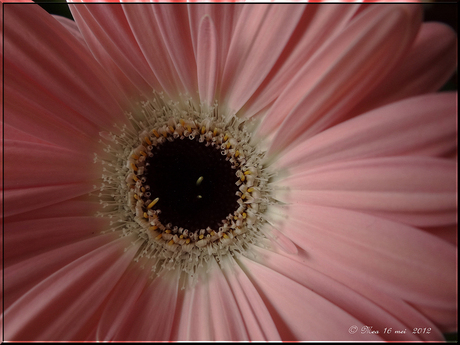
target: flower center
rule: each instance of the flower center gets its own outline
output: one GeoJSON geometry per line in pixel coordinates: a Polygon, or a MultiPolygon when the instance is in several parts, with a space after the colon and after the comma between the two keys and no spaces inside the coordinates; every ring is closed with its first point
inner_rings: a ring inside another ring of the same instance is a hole
{"type": "Polygon", "coordinates": [[[251,143],[252,137],[246,120],[230,115],[220,114],[216,103],[213,107],[196,105],[189,99],[167,100],[160,94],[155,93],[153,99],[142,104],[142,108],[134,113],[126,113],[133,127],[118,128],[120,133],[101,133],[102,138],[116,145],[105,143],[109,159],[105,159],[96,155],[95,161],[99,161],[104,165],[99,197],[104,209],[99,215],[111,218],[112,231],[118,231],[125,236],[135,233],[142,243],[136,260],[145,257],[153,261],[152,270],[157,271],[179,268],[193,276],[198,267],[213,257],[220,263],[223,256],[246,252],[249,244],[259,243],[264,237],[265,213],[269,204],[273,203],[270,193],[269,182],[272,176],[263,164],[264,152],[251,143]]]}
{"type": "Polygon", "coordinates": [[[143,195],[146,202],[158,198],[158,202],[151,208],[160,210],[159,219],[162,224],[170,224],[187,229],[193,232],[208,228],[217,229],[221,226],[224,219],[238,208],[237,197],[238,187],[235,183],[238,179],[235,174],[236,168],[213,146],[200,143],[196,140],[182,139],[177,139],[171,142],[167,142],[152,149],[153,156],[146,159],[146,168],[143,175],[146,179],[145,186],[150,190],[143,195]]]}

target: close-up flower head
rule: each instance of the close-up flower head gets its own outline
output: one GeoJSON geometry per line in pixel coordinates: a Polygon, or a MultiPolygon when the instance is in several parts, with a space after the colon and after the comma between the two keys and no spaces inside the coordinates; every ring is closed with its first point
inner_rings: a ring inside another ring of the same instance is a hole
{"type": "Polygon", "coordinates": [[[93,3],[68,0],[69,18],[49,13],[33,2],[1,3],[2,32],[3,190],[2,341],[446,341],[446,335],[457,333],[457,90],[445,87],[457,69],[457,34],[451,26],[425,18],[425,11],[436,4],[402,3],[93,3]]]}

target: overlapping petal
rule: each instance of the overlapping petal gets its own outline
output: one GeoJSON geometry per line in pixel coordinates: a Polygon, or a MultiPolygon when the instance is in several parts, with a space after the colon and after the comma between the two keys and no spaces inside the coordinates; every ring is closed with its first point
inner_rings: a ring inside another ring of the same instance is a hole
{"type": "Polygon", "coordinates": [[[123,243],[127,248],[127,238],[111,242],[77,259],[53,274],[35,286],[14,303],[5,313],[4,318],[5,326],[5,337],[9,339],[19,338],[24,340],[43,339],[48,341],[53,340],[68,339],[80,340],[93,329],[92,320],[97,310],[103,303],[108,292],[112,289],[123,274],[137,251],[137,247],[133,247],[127,252],[123,254],[123,243]],[[28,312],[24,313],[25,308],[28,312]]]}
{"type": "Polygon", "coordinates": [[[311,204],[337,207],[344,209],[351,209],[373,214],[415,226],[443,226],[456,223],[456,163],[446,159],[442,159],[426,157],[391,157],[350,161],[322,166],[288,178],[283,183],[291,189],[291,193],[284,201],[295,204],[311,204]]]}
{"type": "Polygon", "coordinates": [[[296,244],[304,250],[308,259],[307,264],[311,267],[332,276],[337,280],[352,287],[355,280],[376,286],[381,292],[417,305],[450,309],[455,308],[456,290],[455,286],[456,276],[456,247],[449,243],[419,229],[374,216],[338,208],[312,205],[290,205],[287,212],[289,216],[278,228],[297,243],[296,244]]]}
{"type": "Polygon", "coordinates": [[[279,126],[268,153],[274,155],[295,142],[301,142],[324,129],[334,121],[343,116],[367,94],[399,60],[410,46],[417,32],[421,14],[416,7],[407,5],[399,7],[390,6],[383,9],[374,7],[358,16],[344,31],[315,53],[308,63],[303,66],[270,109],[259,130],[261,134],[268,134],[279,126]]]}
{"type": "Polygon", "coordinates": [[[126,123],[120,106],[125,98],[115,87],[111,87],[107,77],[100,72],[100,68],[77,39],[66,30],[62,30],[62,25],[53,18],[49,18],[46,12],[35,6],[9,4],[5,6],[4,55],[4,92],[5,122],[14,127],[49,142],[66,147],[81,148],[95,141],[101,128],[111,128],[114,122],[126,123]],[[49,73],[49,68],[53,68],[53,73],[49,73]],[[27,10],[22,9],[27,6],[27,10]]]}

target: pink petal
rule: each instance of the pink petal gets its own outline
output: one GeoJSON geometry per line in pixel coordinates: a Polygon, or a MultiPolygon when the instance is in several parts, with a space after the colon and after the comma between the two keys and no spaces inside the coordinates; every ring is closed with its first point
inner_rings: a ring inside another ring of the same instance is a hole
{"type": "Polygon", "coordinates": [[[93,190],[92,180],[88,182],[79,182],[60,185],[52,185],[29,188],[5,190],[4,193],[4,216],[7,217],[30,211],[55,204],[67,200],[80,196],[86,195],[93,190]]]}
{"type": "Polygon", "coordinates": [[[312,205],[290,205],[288,209],[280,212],[289,216],[280,229],[305,251],[307,258],[305,262],[311,267],[332,277],[336,280],[351,287],[366,284],[377,287],[382,293],[422,306],[451,309],[456,306],[456,247],[421,230],[391,221],[369,215],[337,208],[312,205]]]}
{"type": "Polygon", "coordinates": [[[291,193],[284,201],[299,204],[312,204],[350,209],[373,214],[415,226],[441,226],[456,223],[456,163],[449,160],[427,157],[413,157],[409,156],[369,159],[354,161],[347,161],[329,165],[298,173],[288,178],[281,183],[291,189],[291,193]]]}
{"type": "MultiPolygon", "coordinates": [[[[383,333],[383,330],[391,325],[394,330],[410,330],[421,325],[435,327],[432,323],[426,323],[426,319],[420,317],[418,312],[407,305],[404,301],[392,299],[388,296],[383,294],[371,295],[368,288],[358,292],[328,276],[326,272],[319,272],[309,266],[309,262],[312,258],[302,261],[292,260],[293,256],[285,256],[277,254],[272,251],[253,246],[251,250],[255,254],[251,260],[267,267],[313,291],[359,320],[358,326],[359,331],[354,340],[360,340],[361,332],[364,326],[371,325],[376,330],[380,330],[379,335],[386,340],[437,340],[442,339],[442,334],[434,330],[428,334],[423,334],[419,337],[409,332],[405,334],[383,333]]],[[[330,319],[336,316],[330,314],[330,319]]],[[[347,339],[344,334],[343,340],[347,339]]]]}
{"type": "Polygon", "coordinates": [[[129,239],[123,238],[111,242],[74,261],[47,278],[30,290],[5,311],[4,319],[5,325],[5,339],[12,340],[77,340],[86,339],[88,323],[105,299],[109,291],[113,288],[128,266],[137,250],[137,247],[133,247],[123,255],[123,250],[127,245],[129,239]]]}
{"type": "MultiPolygon", "coordinates": [[[[197,65],[194,56],[192,41],[188,17],[187,7],[183,6],[172,6],[167,3],[162,5],[156,5],[151,7],[155,16],[158,27],[167,50],[186,92],[194,96],[197,89],[197,80],[196,71],[197,65]]],[[[145,29],[141,30],[145,33],[145,29]]]]}
{"type": "Polygon", "coordinates": [[[53,15],[54,20],[55,19],[75,37],[82,45],[82,46],[86,46],[86,43],[81,33],[78,28],[77,24],[72,20],[65,17],[60,16],[56,15],[53,15]]]}
{"type": "Polygon", "coordinates": [[[127,316],[132,311],[135,304],[148,284],[150,276],[152,272],[146,267],[141,267],[141,263],[136,262],[132,262],[131,266],[126,271],[110,294],[105,307],[99,319],[96,336],[93,339],[100,341],[113,341],[118,339],[122,341],[130,338],[119,338],[119,332],[126,321],[127,316]]]}
{"type": "Polygon", "coordinates": [[[50,145],[50,143],[40,139],[28,133],[22,131],[14,127],[13,127],[6,123],[3,123],[3,131],[4,136],[3,138],[5,141],[8,140],[22,141],[32,143],[37,143],[41,144],[50,145]]]}
{"type": "Polygon", "coordinates": [[[4,225],[4,241],[5,245],[4,254],[6,266],[15,263],[19,260],[23,260],[56,248],[74,243],[94,236],[94,234],[98,234],[107,227],[108,223],[105,219],[90,217],[76,217],[68,216],[66,217],[47,218],[32,220],[23,220],[20,218],[15,221],[9,220],[4,225]]]}
{"type": "MultiPolygon", "coordinates": [[[[210,17],[214,25],[217,36],[216,45],[217,43],[217,59],[216,63],[218,67],[216,85],[217,90],[221,89],[222,79],[222,74],[228,54],[231,39],[240,14],[245,4],[215,4],[203,3],[198,6],[192,4],[188,5],[190,28],[194,51],[195,56],[197,56],[199,32],[202,19],[206,16],[210,17]]],[[[196,63],[200,63],[199,58],[196,63]]]]}
{"type": "MultiPolygon", "coordinates": [[[[164,40],[160,25],[167,25],[163,22],[159,24],[154,12],[154,7],[163,5],[153,5],[149,4],[141,5],[131,5],[127,4],[123,6],[123,11],[130,28],[126,29],[135,36],[131,38],[126,37],[123,41],[119,43],[128,46],[129,42],[139,44],[134,53],[140,49],[141,53],[140,57],[146,60],[149,68],[154,74],[159,86],[154,88],[158,91],[163,90],[172,97],[176,97],[180,92],[184,93],[193,91],[187,89],[190,85],[183,82],[187,83],[197,77],[189,78],[181,73],[183,69],[177,70],[178,59],[177,55],[172,56],[169,54],[178,54],[164,40]],[[128,45],[124,42],[129,39],[128,45]],[[145,30],[146,26],[151,29],[145,30]]],[[[116,33],[112,22],[106,20],[103,23],[106,31],[116,33]]],[[[189,32],[186,32],[178,38],[179,42],[185,42],[185,36],[189,32]]],[[[132,53],[128,50],[126,53],[126,59],[133,61],[131,57],[132,53]]],[[[197,89],[196,86],[192,95],[194,96],[197,89]]],[[[108,7],[117,7],[120,5],[111,5],[108,7]]],[[[92,11],[92,5],[88,8],[92,11]]],[[[189,54],[194,54],[192,50],[189,54]]],[[[107,5],[102,8],[105,10],[107,5]]],[[[188,54],[186,57],[191,58],[188,54]]],[[[181,13],[182,17],[185,14],[181,13]]]]}
{"type": "Polygon", "coordinates": [[[245,327],[248,333],[249,339],[255,341],[259,340],[270,341],[274,341],[281,340],[280,336],[277,331],[274,322],[261,297],[245,273],[235,261],[226,260],[222,260],[222,270],[231,290],[244,321],[245,327]]]}
{"type": "Polygon", "coordinates": [[[261,135],[273,130],[284,120],[270,148],[269,153],[279,152],[294,142],[302,141],[320,131],[345,114],[367,94],[399,60],[414,38],[418,28],[421,14],[418,6],[376,6],[361,15],[349,26],[320,50],[315,55],[299,72],[270,109],[260,128],[261,135]]]}
{"type": "Polygon", "coordinates": [[[193,340],[206,341],[243,341],[249,339],[249,335],[244,323],[243,316],[238,308],[238,304],[217,262],[214,259],[209,262],[209,266],[206,272],[202,268],[197,274],[198,280],[195,286],[187,286],[181,293],[181,303],[176,310],[176,323],[173,329],[172,335],[172,339],[180,341],[189,341],[193,340]]]}
{"type": "Polygon", "coordinates": [[[51,218],[74,217],[83,217],[94,216],[95,212],[100,206],[99,201],[96,197],[95,200],[89,198],[87,194],[79,197],[60,202],[46,207],[34,209],[25,213],[22,213],[20,219],[6,217],[5,220],[18,221],[34,220],[51,218]]]}
{"type": "Polygon", "coordinates": [[[222,88],[219,99],[233,111],[238,111],[247,101],[260,85],[268,74],[288,42],[303,12],[304,5],[274,6],[262,4],[243,7],[233,34],[223,74],[222,88]]]}
{"type": "MultiPolygon", "coordinates": [[[[124,122],[125,117],[119,106],[124,98],[116,88],[112,88],[106,76],[100,72],[100,68],[77,39],[66,30],[62,30],[62,25],[44,11],[39,6],[9,5],[5,7],[4,35],[5,91],[5,119],[12,126],[36,136],[50,135],[50,126],[56,124],[55,132],[60,130],[80,133],[72,138],[76,140],[83,135],[88,140],[95,140],[101,128],[112,128],[115,122],[124,122]],[[43,124],[44,118],[40,117],[36,112],[32,112],[33,116],[24,111],[34,109],[46,114],[51,121],[48,128],[43,124]],[[49,73],[50,65],[53,69],[53,73],[49,73]]],[[[55,133],[56,137],[64,133],[55,133]]]]}
{"type": "Polygon", "coordinates": [[[457,323],[458,315],[458,310],[453,308],[447,309],[437,308],[433,308],[422,306],[416,306],[417,310],[435,323],[440,329],[444,333],[458,333],[458,321],[457,323]]]}
{"type": "Polygon", "coordinates": [[[454,72],[457,65],[457,61],[455,52],[457,51],[457,38],[455,33],[451,28],[440,23],[424,23],[421,28],[412,47],[406,55],[385,78],[383,82],[372,90],[371,94],[367,96],[353,109],[349,113],[348,117],[352,117],[380,106],[406,98],[430,92],[434,92],[444,85],[454,72]]]}
{"type": "Polygon", "coordinates": [[[277,272],[244,257],[240,256],[238,260],[264,301],[276,325],[281,338],[285,341],[317,341],[370,340],[381,340],[380,335],[368,334],[349,334],[348,329],[353,325],[362,324],[358,320],[336,305],[313,291],[277,272]]]}
{"type": "Polygon", "coordinates": [[[288,168],[295,173],[324,164],[354,159],[361,159],[371,157],[378,157],[408,155],[418,155],[441,156],[452,151],[456,146],[456,103],[457,95],[453,93],[442,93],[411,98],[372,111],[328,129],[303,142],[280,155],[276,165],[279,169],[288,168]]]}
{"type": "Polygon", "coordinates": [[[173,270],[169,271],[165,270],[157,277],[145,288],[142,294],[135,302],[131,309],[131,314],[124,314],[124,323],[119,327],[119,332],[116,336],[117,339],[136,341],[152,341],[169,340],[173,325],[176,321],[174,318],[174,313],[178,292],[179,278],[180,270],[173,270]]]}
{"type": "Polygon", "coordinates": [[[5,189],[18,189],[50,185],[57,185],[90,180],[96,178],[98,169],[92,161],[91,152],[86,153],[82,153],[47,145],[26,142],[6,140],[4,143],[4,150],[5,158],[4,163],[5,189]]]}
{"type": "Polygon", "coordinates": [[[297,26],[283,52],[265,80],[244,107],[244,112],[245,116],[250,116],[258,112],[276,99],[296,74],[309,60],[316,51],[331,38],[342,31],[349,22],[361,4],[342,4],[339,6],[325,6],[318,4],[308,4],[297,26]]]}
{"type": "Polygon", "coordinates": [[[217,42],[217,33],[212,20],[209,16],[204,16],[199,27],[197,50],[197,69],[198,87],[201,101],[210,105],[213,104],[218,74],[218,57],[217,53],[218,49],[217,42]]]}
{"type": "MultiPolygon", "coordinates": [[[[6,225],[5,238],[5,267],[4,271],[5,283],[4,287],[5,297],[5,309],[7,309],[25,293],[56,272],[74,261],[109,242],[115,238],[114,234],[104,235],[96,235],[90,236],[92,230],[96,230],[97,223],[83,230],[79,228],[80,234],[74,235],[74,241],[62,241],[57,248],[53,248],[52,244],[46,245],[44,252],[40,253],[31,251],[31,255],[22,255],[20,262],[15,258],[10,258],[12,250],[16,250],[13,246],[21,247],[21,251],[25,251],[22,247],[30,247],[30,243],[15,243],[15,239],[11,235],[7,236],[8,232],[13,231],[12,227],[6,225]],[[86,236],[82,236],[82,232],[86,232],[86,236]]],[[[49,233],[44,232],[39,226],[34,233],[41,233],[48,240],[53,239],[49,233]]],[[[61,229],[61,238],[63,232],[76,230],[68,227],[65,227],[61,229]]],[[[36,240],[39,236],[35,235],[35,238],[31,237],[29,241],[36,240]]],[[[81,225],[88,225],[88,223],[78,222],[81,225]]],[[[27,233],[32,236],[33,232],[30,231],[27,233]]],[[[68,220],[71,221],[76,219],[69,218],[68,220]]],[[[17,227],[14,231],[20,231],[17,227]]],[[[38,226],[42,224],[38,222],[38,226]]]]}
{"type": "Polygon", "coordinates": [[[125,94],[137,101],[141,96],[146,97],[151,96],[152,89],[161,89],[160,85],[144,57],[132,33],[122,8],[118,5],[111,5],[107,4],[101,5],[92,4],[89,6],[82,4],[76,5],[69,5],[76,23],[88,46],[95,58],[106,71],[108,75],[112,76],[114,81],[125,94]]]}

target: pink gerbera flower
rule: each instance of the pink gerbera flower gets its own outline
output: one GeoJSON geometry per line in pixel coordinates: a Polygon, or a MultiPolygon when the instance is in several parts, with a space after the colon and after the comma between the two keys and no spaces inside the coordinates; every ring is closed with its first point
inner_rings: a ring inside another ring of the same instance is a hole
{"type": "Polygon", "coordinates": [[[51,16],[35,5],[4,4],[4,273],[4,340],[324,340],[370,341],[443,340],[442,333],[456,330],[456,93],[435,93],[456,69],[456,35],[447,27],[437,23],[423,23],[420,5],[140,4],[71,4],[74,21],[51,16]]]}

